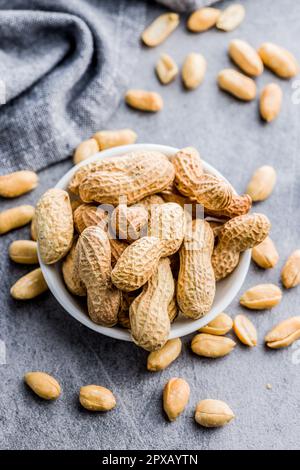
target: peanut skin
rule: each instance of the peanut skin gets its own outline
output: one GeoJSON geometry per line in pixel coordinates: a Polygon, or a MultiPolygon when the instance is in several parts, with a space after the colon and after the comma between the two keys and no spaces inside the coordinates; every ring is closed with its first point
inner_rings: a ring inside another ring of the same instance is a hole
{"type": "Polygon", "coordinates": [[[143,286],[155,272],[157,268],[159,260],[161,256],[163,247],[159,238],[146,236],[136,241],[127,247],[118,260],[111,274],[111,278],[114,285],[125,292],[129,292],[137,289],[143,286]]]}
{"type": "Polygon", "coordinates": [[[180,309],[185,317],[197,319],[208,313],[212,305],[215,294],[215,280],[214,273],[211,262],[211,258],[214,245],[214,235],[209,223],[200,219],[196,220],[188,224],[184,242],[180,250],[180,267],[177,285],[177,301],[180,309]]]}
{"type": "Polygon", "coordinates": [[[37,187],[38,183],[38,177],[36,173],[32,171],[27,170],[23,170],[0,176],[0,197],[11,198],[17,197],[26,193],[32,190],[37,187]]]}
{"type": "Polygon", "coordinates": [[[54,188],[45,192],[38,202],[36,209],[36,220],[39,250],[42,261],[46,264],[52,264],[63,258],[71,248],[73,240],[73,217],[72,210],[68,193],[62,189],[54,188]]]}

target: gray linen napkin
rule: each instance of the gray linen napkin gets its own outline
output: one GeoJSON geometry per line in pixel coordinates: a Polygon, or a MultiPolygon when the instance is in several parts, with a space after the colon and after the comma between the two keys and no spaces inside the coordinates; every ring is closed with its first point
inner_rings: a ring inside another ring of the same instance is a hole
{"type": "MultiPolygon", "coordinates": [[[[145,25],[147,2],[134,0],[9,0],[0,0],[0,91],[5,91],[6,103],[0,106],[0,174],[24,168],[30,168],[38,170],[69,156],[74,148],[80,141],[105,125],[116,108],[123,93],[139,53],[139,36],[145,25]]],[[[181,10],[210,3],[203,0],[160,0],[167,6],[181,10]]]]}

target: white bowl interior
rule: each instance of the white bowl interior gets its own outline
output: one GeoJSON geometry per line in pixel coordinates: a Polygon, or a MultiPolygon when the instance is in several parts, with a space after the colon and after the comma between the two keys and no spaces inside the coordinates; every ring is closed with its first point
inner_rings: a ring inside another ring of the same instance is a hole
{"type": "MultiPolygon", "coordinates": [[[[233,273],[223,280],[217,283],[216,293],[212,308],[207,315],[197,320],[192,320],[185,318],[180,315],[171,326],[170,339],[180,337],[194,332],[214,319],[218,314],[226,309],[241,288],[248,270],[251,258],[251,250],[248,250],[241,254],[239,263],[233,273]]],[[[42,271],[50,290],[57,300],[70,315],[86,326],[97,332],[113,338],[129,341],[131,341],[130,332],[121,327],[117,326],[109,328],[98,325],[91,321],[87,314],[85,299],[78,298],[69,293],[64,283],[61,271],[61,262],[54,265],[45,265],[42,261],[39,255],[39,259],[42,271]]],[[[120,155],[137,150],[142,150],[159,151],[169,156],[173,154],[179,150],[169,146],[149,144],[134,144],[130,145],[117,147],[98,153],[73,168],[62,177],[58,182],[56,187],[66,190],[70,179],[79,167],[96,160],[108,157],[120,155]]],[[[216,169],[207,163],[203,161],[205,171],[224,178],[216,169]]]]}

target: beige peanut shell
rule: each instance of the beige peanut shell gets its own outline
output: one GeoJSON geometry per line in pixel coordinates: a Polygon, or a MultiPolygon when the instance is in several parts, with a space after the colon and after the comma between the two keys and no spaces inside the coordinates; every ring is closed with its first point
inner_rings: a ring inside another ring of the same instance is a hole
{"type": "Polygon", "coordinates": [[[17,197],[30,191],[37,187],[38,183],[38,177],[36,173],[32,171],[27,170],[23,170],[0,176],[0,197],[11,198],[17,197]]]}
{"type": "Polygon", "coordinates": [[[46,264],[52,264],[63,258],[67,254],[71,247],[73,239],[73,217],[72,210],[68,193],[62,189],[54,188],[48,190],[41,197],[37,204],[35,213],[37,229],[39,251],[42,261],[46,264]]]}
{"type": "Polygon", "coordinates": [[[108,228],[107,227],[108,221],[108,216],[106,211],[99,207],[95,205],[85,204],[80,204],[75,210],[73,214],[74,222],[74,226],[76,230],[79,234],[83,232],[84,229],[90,226],[99,226],[104,229],[108,228]]]}
{"type": "Polygon", "coordinates": [[[88,173],[80,184],[79,189],[80,198],[85,202],[91,202],[95,201],[100,203],[116,205],[120,203],[121,196],[126,198],[127,205],[132,205],[147,196],[161,191],[167,187],[173,180],[175,175],[173,167],[165,155],[159,152],[139,151],[127,155],[118,157],[103,166],[103,170],[99,170],[92,173],[88,173]]]}
{"type": "Polygon", "coordinates": [[[235,217],[224,224],[218,235],[218,242],[213,252],[212,259],[212,263],[217,281],[222,279],[232,272],[239,262],[240,253],[259,244],[265,239],[269,232],[271,226],[267,217],[263,214],[253,213],[235,217]]]}
{"type": "Polygon", "coordinates": [[[117,237],[122,240],[126,240],[130,242],[134,241],[141,237],[142,234],[147,235],[148,212],[146,208],[139,204],[127,207],[126,204],[119,204],[115,209],[112,214],[110,224],[113,234],[117,237]]]}
{"type": "Polygon", "coordinates": [[[186,233],[183,244],[180,250],[180,267],[177,285],[177,303],[183,315],[189,318],[197,319],[208,313],[212,305],[215,294],[215,277],[211,262],[211,258],[214,245],[214,235],[209,223],[201,219],[197,219],[187,224],[186,233]]]}
{"type": "Polygon", "coordinates": [[[110,283],[111,269],[111,254],[110,243],[107,235],[104,230],[96,226],[92,226],[85,229],[80,236],[76,250],[75,263],[75,268],[79,275],[80,279],[86,287],[87,292],[88,312],[90,317],[95,323],[110,327],[116,324],[118,320],[118,314],[121,297],[120,292],[110,283]]]}
{"type": "Polygon", "coordinates": [[[141,347],[149,351],[154,351],[162,348],[165,344],[168,338],[170,330],[170,321],[168,313],[168,306],[174,294],[174,282],[170,266],[170,262],[168,258],[164,258],[160,260],[157,268],[144,287],[142,292],[132,303],[129,311],[132,337],[134,342],[141,347]]]}
{"type": "Polygon", "coordinates": [[[157,268],[159,260],[161,256],[163,247],[160,240],[156,237],[151,237],[147,236],[141,238],[130,245],[126,248],[118,260],[111,274],[112,281],[116,287],[127,292],[135,290],[143,286],[155,272],[157,268]]]}
{"type": "Polygon", "coordinates": [[[80,296],[86,296],[86,289],[84,285],[80,279],[77,267],[75,264],[76,248],[78,240],[75,238],[70,251],[64,259],[62,265],[62,272],[64,281],[68,289],[72,294],[80,296]]]}
{"type": "Polygon", "coordinates": [[[185,221],[184,212],[181,206],[175,203],[164,203],[166,204],[158,205],[152,210],[149,224],[148,233],[149,236],[154,236],[160,239],[162,243],[162,251],[161,256],[163,257],[172,255],[178,251],[183,241],[185,226],[185,221]]]}

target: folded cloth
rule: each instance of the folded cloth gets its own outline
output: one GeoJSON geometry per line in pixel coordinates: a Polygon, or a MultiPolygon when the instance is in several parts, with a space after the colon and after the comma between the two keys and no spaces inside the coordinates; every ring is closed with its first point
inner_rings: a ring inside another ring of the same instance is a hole
{"type": "MultiPolygon", "coordinates": [[[[139,53],[139,36],[145,25],[147,3],[140,0],[13,0],[0,0],[0,93],[5,91],[5,104],[0,105],[0,174],[24,168],[40,169],[68,157],[79,142],[104,126],[116,108],[123,93],[139,53]]],[[[179,9],[210,2],[185,0],[161,0],[168,6],[179,9]]]]}

